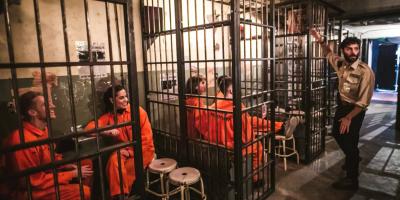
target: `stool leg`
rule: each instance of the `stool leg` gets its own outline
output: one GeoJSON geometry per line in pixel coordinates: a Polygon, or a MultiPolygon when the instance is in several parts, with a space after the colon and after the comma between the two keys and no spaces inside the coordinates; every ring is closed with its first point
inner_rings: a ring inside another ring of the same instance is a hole
{"type": "Polygon", "coordinates": [[[145,188],[148,189],[149,189],[150,182],[149,177],[149,172],[147,168],[146,173],[146,184],[145,188]]]}
{"type": "Polygon", "coordinates": [[[206,200],[206,197],[204,191],[204,186],[202,178],[200,176],[200,185],[202,200],[206,200]]]}
{"type": "Polygon", "coordinates": [[[281,148],[282,148],[280,139],[278,142],[278,154],[282,155],[280,154],[282,154],[281,148]]]}
{"type": "Polygon", "coordinates": [[[187,186],[185,190],[186,196],[185,200],[186,198],[186,200],[190,200],[190,186],[187,186]]]}
{"type": "Polygon", "coordinates": [[[164,199],[165,194],[164,183],[164,173],[160,173],[160,179],[161,187],[161,191],[162,199],[164,200],[165,198],[164,199]]]}
{"type": "Polygon", "coordinates": [[[282,141],[283,147],[283,152],[284,158],[283,156],[284,162],[284,169],[286,172],[287,168],[286,153],[286,149],[285,140],[282,141]]]}
{"type": "Polygon", "coordinates": [[[166,187],[166,200],[169,200],[169,181],[167,178],[166,187]]]}
{"type": "Polygon", "coordinates": [[[181,200],[185,200],[185,186],[182,185],[180,186],[181,200]]]}
{"type": "Polygon", "coordinates": [[[299,164],[299,155],[296,149],[296,146],[295,139],[293,136],[293,148],[296,155],[297,160],[297,164],[299,164]]]}

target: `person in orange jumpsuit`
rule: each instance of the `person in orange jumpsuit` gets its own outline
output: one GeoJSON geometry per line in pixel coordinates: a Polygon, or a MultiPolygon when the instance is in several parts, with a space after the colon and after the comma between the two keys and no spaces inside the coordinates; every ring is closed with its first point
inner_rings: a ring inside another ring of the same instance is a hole
{"type": "MultiPolygon", "coordinates": [[[[136,178],[135,174],[134,157],[133,147],[130,146],[119,150],[121,157],[122,183],[120,182],[118,159],[117,151],[113,152],[108,160],[106,169],[109,182],[109,187],[112,198],[118,197],[121,195],[129,195],[132,186],[136,178]],[[120,190],[120,184],[123,185],[123,191],[120,190]]],[[[114,87],[114,98],[113,95],[112,87],[108,88],[103,97],[107,112],[100,117],[97,122],[99,128],[131,121],[131,112],[126,91],[122,86],[119,85],[114,87]],[[114,102],[115,104],[117,123],[114,122],[114,102]]],[[[144,168],[146,168],[154,158],[155,152],[152,130],[150,122],[146,112],[143,108],[139,107],[140,117],[140,126],[142,143],[143,163],[144,168]]],[[[123,127],[101,132],[101,134],[114,138],[116,142],[125,142],[132,141],[132,126],[125,126],[123,127]]],[[[95,122],[91,121],[85,128],[85,130],[90,130],[95,128],[95,122]]]]}
{"type": "MultiPolygon", "coordinates": [[[[199,139],[201,135],[205,135],[208,130],[208,117],[207,110],[201,109],[199,108],[206,108],[205,104],[204,99],[199,96],[187,96],[185,101],[187,106],[187,129],[188,137],[192,139],[199,139]]],[[[186,95],[201,95],[205,93],[206,89],[206,79],[199,76],[193,76],[188,79],[186,83],[186,95]]]]}
{"type": "MultiPolygon", "coordinates": [[[[233,109],[234,107],[232,87],[232,79],[229,77],[224,77],[223,79],[218,81],[220,91],[226,99],[222,100],[217,100],[213,105],[209,106],[218,110],[215,112],[210,111],[209,125],[210,129],[208,135],[203,135],[204,138],[208,140],[225,146],[230,149],[234,149],[234,128],[233,109]]],[[[242,125],[242,139],[243,145],[245,145],[256,140],[256,131],[260,131],[265,132],[271,130],[271,121],[262,119],[255,116],[251,116],[247,113],[243,113],[241,121],[242,125]]],[[[243,149],[243,155],[252,154],[253,169],[257,169],[263,164],[261,163],[268,158],[264,157],[264,148],[262,143],[258,142],[243,149]]],[[[276,131],[280,130],[282,126],[283,122],[275,122],[276,131]]],[[[259,182],[260,180],[256,174],[253,178],[253,182],[259,182]]],[[[242,103],[242,109],[245,107],[242,103]]]]}
{"type": "MultiPolygon", "coordinates": [[[[20,98],[20,110],[23,117],[23,131],[24,141],[27,143],[48,138],[48,135],[44,97],[39,93],[30,91],[24,94],[20,98]]],[[[46,144],[28,148],[5,154],[5,158],[6,168],[13,172],[17,172],[51,163],[50,145],[46,144]]],[[[47,170],[29,175],[29,182],[31,186],[32,195],[33,199],[48,200],[56,199],[56,192],[54,179],[52,170],[47,170]]],[[[76,200],[80,199],[80,189],[79,184],[71,184],[70,181],[74,178],[78,177],[78,172],[76,164],[69,164],[60,167],[58,170],[58,182],[60,199],[67,200],[76,200]]],[[[26,180],[22,178],[17,181],[9,184],[9,199],[23,200],[28,199],[26,180]]],[[[20,134],[19,130],[15,130],[5,141],[5,146],[8,147],[20,144],[20,134]]],[[[93,173],[89,165],[81,165],[82,179],[87,179],[91,177],[93,173]]],[[[90,200],[90,186],[83,185],[84,200],[90,200]]],[[[61,160],[62,156],[59,154],[55,154],[55,160],[61,160]]]]}

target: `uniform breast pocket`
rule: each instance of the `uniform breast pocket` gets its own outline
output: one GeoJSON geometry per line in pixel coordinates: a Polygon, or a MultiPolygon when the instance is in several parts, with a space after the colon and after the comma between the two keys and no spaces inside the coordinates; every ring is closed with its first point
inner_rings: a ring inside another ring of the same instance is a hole
{"type": "Polygon", "coordinates": [[[344,86],[343,90],[351,96],[353,97],[357,97],[358,95],[361,78],[361,76],[357,74],[350,74],[347,78],[344,84],[344,86]]]}

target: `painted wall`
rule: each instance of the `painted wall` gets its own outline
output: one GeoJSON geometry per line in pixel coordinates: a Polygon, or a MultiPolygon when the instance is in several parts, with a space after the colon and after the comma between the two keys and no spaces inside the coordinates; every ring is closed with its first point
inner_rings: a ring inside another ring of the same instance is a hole
{"type": "MultiPolygon", "coordinates": [[[[104,45],[105,55],[105,61],[114,60],[126,60],[124,22],[122,6],[117,6],[117,15],[114,11],[115,7],[109,3],[109,12],[111,35],[111,43],[108,42],[105,3],[100,1],[88,1],[90,31],[91,41],[104,45]],[[117,16],[121,42],[118,42],[116,20],[117,16]]],[[[33,1],[21,1],[21,5],[10,5],[9,12],[12,35],[13,48],[16,63],[24,63],[39,62],[39,57],[36,32],[33,1]]],[[[66,58],[62,22],[60,1],[48,0],[39,1],[39,11],[43,44],[44,62],[65,62],[66,58]]],[[[46,71],[54,73],[59,77],[58,85],[54,90],[53,100],[56,105],[57,119],[52,121],[55,134],[63,134],[69,131],[71,125],[70,104],[68,97],[68,90],[67,67],[58,67],[46,68],[46,71]]],[[[87,41],[85,22],[84,3],[80,0],[65,0],[68,41],[68,48],[72,62],[79,61],[75,41],[87,41]]],[[[72,75],[75,101],[77,116],[77,124],[84,124],[93,118],[93,103],[90,80],[82,76],[89,71],[88,67],[79,67],[72,67],[72,75]]],[[[9,111],[7,104],[12,100],[11,74],[9,69],[0,69],[0,83],[3,93],[0,97],[0,115],[3,120],[0,126],[0,134],[6,134],[16,127],[17,115],[9,111]]],[[[136,47],[135,51],[139,83],[140,104],[144,105],[143,70],[140,15],[140,0],[132,0],[134,31],[136,47]]],[[[95,77],[95,85],[97,104],[101,101],[101,92],[105,90],[109,81],[110,67],[94,66],[95,77]]],[[[4,17],[4,12],[0,17],[0,63],[10,63],[9,59],[4,17]]],[[[32,83],[32,73],[40,68],[26,68],[17,70],[18,83],[20,87],[30,87],[32,83]]],[[[117,79],[126,78],[127,66],[114,66],[114,71],[117,79]]],[[[96,105],[97,113],[101,114],[100,105],[96,105]]]]}

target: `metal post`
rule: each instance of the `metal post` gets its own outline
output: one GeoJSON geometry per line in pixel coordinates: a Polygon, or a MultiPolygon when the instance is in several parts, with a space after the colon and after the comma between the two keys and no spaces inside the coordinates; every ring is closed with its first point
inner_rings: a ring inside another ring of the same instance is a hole
{"type": "MultiPolygon", "coordinates": [[[[327,130],[327,126],[326,128],[327,122],[327,114],[329,109],[330,111],[330,107],[326,107],[331,104],[326,102],[330,100],[327,97],[329,93],[328,89],[329,76],[328,71],[329,73],[328,67],[329,67],[326,59],[323,59],[323,64],[322,68],[323,72],[322,74],[323,76],[322,87],[324,87],[322,100],[320,100],[322,104],[320,109],[325,109],[321,112],[324,114],[318,118],[323,122],[320,122],[320,128],[322,128],[321,132],[321,136],[320,140],[321,144],[321,149],[319,150],[324,150],[325,148],[325,138],[327,130]]],[[[324,24],[324,34],[326,39],[325,40],[325,45],[328,45],[328,37],[329,39],[328,32],[328,25],[327,8],[323,9],[325,19],[324,24]]],[[[320,57],[321,56],[319,54],[318,57],[320,57]]],[[[321,50],[321,47],[318,48],[321,50]]]]}
{"type": "MultiPolygon", "coordinates": [[[[13,99],[15,103],[16,113],[17,111],[18,121],[19,133],[20,143],[23,144],[25,143],[24,131],[22,123],[22,118],[20,112],[18,85],[16,68],[15,63],[15,59],[13,42],[12,35],[10,19],[9,20],[8,0],[4,0],[3,3],[4,9],[4,17],[6,33],[9,58],[11,75],[12,83],[13,99]]],[[[28,198],[30,200],[32,199],[32,185],[31,187],[29,176],[26,176],[24,181],[27,186],[27,190],[28,198]]]]}
{"type": "Polygon", "coordinates": [[[131,103],[131,110],[134,112],[131,112],[131,124],[133,132],[132,134],[134,143],[132,145],[134,149],[134,154],[136,181],[139,187],[138,189],[138,193],[141,197],[145,198],[146,196],[144,182],[143,157],[142,149],[141,132],[140,122],[139,107],[138,91],[137,72],[137,66],[135,56],[135,47],[134,32],[132,10],[132,1],[128,1],[124,6],[125,35],[126,39],[124,40],[126,41],[128,65],[129,89],[130,94],[129,98],[131,103]]]}
{"type": "Polygon", "coordinates": [[[243,169],[242,162],[243,164],[242,151],[242,123],[241,98],[241,73],[240,58],[241,54],[240,49],[240,32],[239,28],[240,24],[240,1],[231,1],[231,28],[232,50],[232,73],[233,101],[234,107],[233,111],[234,121],[234,163],[235,171],[234,175],[235,185],[235,199],[239,200],[243,198],[243,169]]]}
{"type": "Polygon", "coordinates": [[[179,101],[180,135],[180,143],[182,146],[183,151],[178,151],[178,157],[181,161],[186,162],[187,158],[188,149],[187,140],[187,122],[185,100],[185,78],[184,55],[183,33],[182,26],[182,0],[175,0],[175,15],[176,37],[177,63],[177,75],[179,88],[178,89],[179,97],[179,101]]]}
{"type": "Polygon", "coordinates": [[[276,162],[275,157],[275,118],[276,112],[275,114],[276,103],[275,98],[276,100],[275,75],[275,65],[276,61],[275,52],[275,43],[276,45],[275,36],[275,30],[276,32],[275,23],[275,0],[271,0],[269,4],[270,8],[270,15],[268,19],[269,19],[269,25],[274,27],[270,29],[270,51],[270,56],[272,59],[270,61],[270,72],[269,72],[271,75],[270,86],[269,90],[271,91],[271,101],[272,99],[271,108],[271,126],[272,132],[270,141],[271,143],[270,148],[271,146],[271,154],[270,159],[272,160],[272,164],[273,166],[271,172],[272,191],[275,191],[276,182],[275,169],[276,162]]]}
{"type": "MultiPolygon", "coordinates": [[[[38,50],[40,62],[41,75],[42,83],[43,94],[45,101],[46,122],[47,122],[48,136],[51,138],[53,138],[52,130],[52,126],[50,117],[49,102],[49,98],[53,98],[52,97],[48,95],[48,91],[46,73],[44,62],[44,56],[42,39],[41,26],[38,0],[33,0],[34,8],[35,20],[38,50]]],[[[55,182],[54,187],[56,191],[56,199],[60,199],[59,188],[58,180],[57,169],[52,169],[54,184],[55,182]]],[[[53,143],[49,143],[51,159],[52,162],[56,161],[55,160],[55,151],[53,143]]],[[[78,167],[78,173],[80,176],[80,170],[78,167]]]]}
{"type": "MultiPolygon", "coordinates": [[[[305,137],[306,153],[305,162],[308,163],[311,159],[311,139],[310,135],[312,134],[311,131],[311,106],[309,102],[311,102],[311,76],[312,58],[311,60],[312,52],[312,46],[311,37],[309,33],[307,33],[307,46],[306,44],[307,49],[306,62],[304,70],[304,74],[303,85],[304,83],[303,92],[303,101],[302,105],[304,105],[305,117],[305,133],[306,131],[305,137]]],[[[307,24],[309,27],[313,26],[313,0],[308,0],[307,3],[307,24]]]]}

